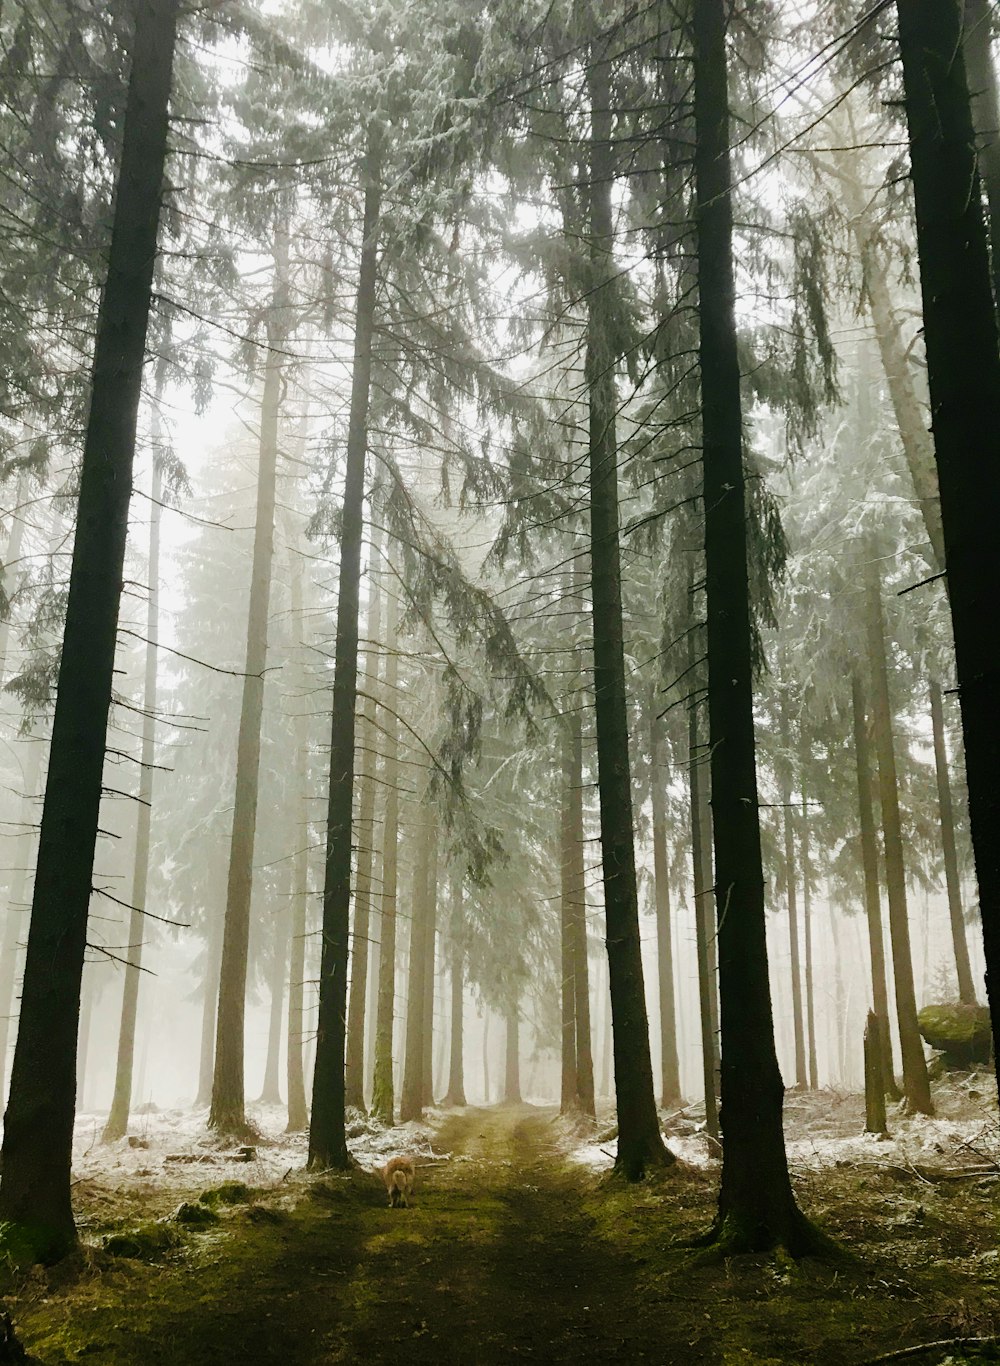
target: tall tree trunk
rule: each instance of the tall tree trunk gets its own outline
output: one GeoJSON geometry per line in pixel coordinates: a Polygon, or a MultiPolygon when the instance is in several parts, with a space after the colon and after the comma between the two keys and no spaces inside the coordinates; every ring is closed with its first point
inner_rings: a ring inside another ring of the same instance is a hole
{"type": "Polygon", "coordinates": [[[587,78],[591,120],[590,167],[590,259],[594,282],[589,294],[585,375],[589,404],[590,507],[595,696],[601,835],[618,1120],[618,1144],[615,1169],[629,1180],[638,1180],[650,1165],[663,1165],[673,1161],[660,1136],[653,1085],[641,953],[634,846],[622,617],[617,470],[615,351],[612,343],[615,278],[612,202],[615,168],[612,144],[611,71],[606,38],[593,44],[587,78]]]}
{"type": "Polygon", "coordinates": [[[0,623],[0,683],[5,682],[7,652],[9,643],[10,631],[9,604],[15,588],[25,525],[22,509],[28,500],[30,486],[28,470],[22,470],[17,485],[14,510],[10,514],[11,523],[3,558],[2,575],[3,593],[8,605],[8,614],[0,623]]]}
{"type": "Polygon", "coordinates": [[[896,1100],[901,1097],[895,1082],[890,1031],[887,981],[878,866],[878,853],[873,805],[873,783],[864,689],[860,673],[855,668],[851,676],[853,733],[857,778],[862,871],[864,880],[866,917],[868,927],[873,1006],[880,1023],[879,1038],[884,1052],[882,1073],[888,1096],[896,1100]]]}
{"type": "Polygon", "coordinates": [[[17,839],[14,856],[14,872],[9,893],[0,958],[0,1106],[4,1100],[8,1049],[16,1014],[14,994],[20,950],[26,928],[27,892],[29,877],[33,864],[36,841],[35,817],[37,806],[37,796],[46,746],[38,738],[30,738],[27,762],[23,769],[24,793],[21,805],[23,827],[17,839]]]}
{"type": "Polygon", "coordinates": [[[270,1002],[268,1035],[264,1075],[259,1103],[280,1106],[281,1040],[286,971],[290,965],[289,958],[292,911],[292,866],[286,859],[282,867],[282,875],[279,882],[278,905],[275,915],[274,935],[268,987],[270,1002]]]}
{"type": "Polygon", "coordinates": [[[89,412],[84,446],[76,529],[24,977],[19,1029],[3,1136],[0,1218],[23,1227],[26,1239],[40,1260],[56,1259],[76,1242],[70,1187],[77,1032],[88,913],[102,787],[107,719],[110,706],[136,428],[167,142],[167,115],[178,12],[177,0],[135,0],[131,66],[107,274],[98,315],[89,412]]]}
{"type": "Polygon", "coordinates": [[[956,964],[959,998],[965,1004],[977,1004],[965,931],[955,838],[954,816],[944,726],[941,686],[933,678],[930,683],[930,702],[944,865],[950,922],[956,964]]]}
{"type": "Polygon", "coordinates": [[[668,1109],[681,1103],[681,1094],[676,1032],[671,917],[665,800],[668,777],[663,736],[655,715],[655,706],[650,706],[650,740],[652,760],[650,775],[659,997],[661,1061],[661,1105],[668,1109]]]}
{"type": "Polygon", "coordinates": [[[508,1002],[505,1011],[505,1065],[503,1099],[504,1104],[513,1105],[522,1103],[520,1076],[520,1022],[519,1003],[515,993],[508,1002]]]}
{"type": "MultiPolygon", "coordinates": [[[[305,1040],[304,995],[305,989],[310,827],[309,812],[309,736],[308,719],[303,707],[307,692],[305,671],[300,661],[296,671],[299,697],[294,719],[295,764],[295,788],[299,809],[292,872],[292,896],[289,963],[288,1015],[286,1030],[286,1070],[288,1109],[286,1133],[300,1133],[308,1128],[308,1116],[303,1053],[305,1040]]],[[[306,637],[303,597],[303,578],[301,554],[293,548],[290,591],[293,640],[301,652],[306,637]]]]}
{"type": "Polygon", "coordinates": [[[467,1105],[464,1081],[464,986],[463,973],[465,952],[464,901],[464,889],[462,875],[457,870],[453,875],[450,937],[451,979],[449,1078],[444,1104],[452,1108],[467,1105]]]}
{"type": "Polygon", "coordinates": [[[428,870],[427,909],[424,943],[423,985],[424,995],[421,1036],[422,1040],[421,1089],[421,1103],[424,1107],[433,1105],[433,1051],[436,966],[438,871],[438,849],[437,826],[435,825],[431,844],[428,870]]]}
{"type": "MultiPolygon", "coordinates": [[[[711,814],[706,789],[710,775],[708,751],[700,739],[699,705],[694,701],[688,708],[688,763],[694,912],[699,990],[699,1010],[706,1133],[713,1138],[719,1137],[716,1040],[716,980],[709,952],[709,944],[714,932],[712,905],[713,878],[711,856],[711,814]]],[[[689,663],[694,668],[696,645],[693,628],[689,634],[689,663]]]]}
{"type": "Polygon", "coordinates": [[[489,1040],[489,1023],[490,1015],[489,1010],[485,1008],[483,1018],[482,1049],[483,1083],[484,1087],[484,1105],[490,1105],[489,1040]]]}
{"type": "Polygon", "coordinates": [[[204,986],[202,1002],[202,1016],[198,1090],[194,1104],[196,1109],[209,1106],[211,1101],[216,1030],[216,1012],[224,921],[222,915],[214,914],[208,921],[205,954],[204,986]]]}
{"type": "Polygon", "coordinates": [[[283,343],[288,331],[288,226],[284,222],[275,229],[273,290],[267,333],[268,342],[261,407],[255,525],[247,630],[246,656],[237,747],[234,804],[216,1024],[216,1046],[209,1126],[222,1133],[241,1134],[246,1130],[245,1101],[245,1011],[260,765],[261,737],[268,645],[268,625],[272,573],[279,421],[284,363],[283,343]]]}
{"type": "Polygon", "coordinates": [[[694,0],[696,225],[699,269],[700,360],[702,396],[709,717],[722,1037],[723,1171],[714,1240],[723,1250],[765,1249],[780,1244],[796,1255],[815,1247],[815,1234],[796,1205],[789,1178],[782,1131],[783,1086],[775,1052],[765,933],[764,879],[761,853],[753,717],[752,656],[740,378],[735,317],[725,0],[694,0]]]}
{"type": "Polygon", "coordinates": [[[424,1031],[425,1027],[427,953],[431,894],[430,877],[436,831],[425,788],[419,801],[420,812],[417,833],[417,857],[412,880],[409,959],[403,1075],[400,1099],[400,1122],[423,1118],[424,1031]]]}
{"type": "Polygon", "coordinates": [[[345,1105],[364,1112],[364,1035],[372,894],[377,736],[375,725],[375,696],[378,685],[381,620],[381,574],[376,566],[381,553],[381,532],[372,519],[369,579],[369,596],[362,713],[358,839],[354,923],[350,966],[351,972],[348,1005],[345,1075],[345,1105]]]}
{"type": "Polygon", "coordinates": [[[345,1134],[345,1057],[355,749],[360,568],[363,527],[363,504],[378,266],[378,240],[381,205],[381,171],[373,133],[362,167],[365,190],[360,272],[356,308],[354,355],[341,536],[341,551],[333,693],[318,1023],[308,1164],[314,1168],[347,1168],[350,1163],[345,1134]]]}
{"type": "Polygon", "coordinates": [[[382,848],[382,882],[380,920],[379,969],[371,1112],[382,1124],[392,1125],[394,1118],[394,1092],[393,1061],[396,954],[399,801],[398,742],[399,724],[396,713],[399,701],[398,688],[398,649],[397,634],[398,610],[397,587],[392,584],[388,596],[386,639],[386,664],[384,694],[387,700],[386,717],[383,729],[385,748],[384,774],[386,793],[382,848]]]}
{"type": "Polygon", "coordinates": [[[928,0],[896,0],[910,143],[929,388],[940,490],[958,686],[962,713],[971,835],[976,865],[995,1053],[1000,1053],[1000,845],[995,835],[1000,823],[1000,640],[990,627],[1000,596],[1000,547],[995,530],[1000,498],[1000,356],[986,232],[980,200],[968,87],[960,46],[962,14],[957,4],[928,0]]]}
{"type": "Polygon", "coordinates": [[[909,1113],[933,1114],[926,1064],[918,1026],[910,943],[904,858],[892,724],[892,711],[889,697],[881,588],[873,549],[866,555],[865,584],[867,635],[882,824],[897,1018],[902,1058],[904,1095],[909,1113]]]}
{"type": "Polygon", "coordinates": [[[160,429],[158,409],[154,409],[152,432],[153,471],[151,487],[145,668],[138,810],[125,973],[115,1081],[112,1103],[103,1133],[104,1142],[116,1141],[126,1134],[130,1119],[136,1029],[148,877],[155,749],[155,714],[157,702],[157,662],[160,528],[162,513],[162,478],[158,463],[160,429]]]}
{"type": "Polygon", "coordinates": [[[574,976],[576,1083],[578,1108],[586,1116],[595,1117],[594,1067],[593,1062],[586,887],[584,814],[583,793],[584,788],[582,723],[578,712],[569,717],[572,773],[571,789],[575,796],[572,807],[573,836],[570,849],[572,860],[571,886],[574,890],[571,902],[572,964],[574,976]]]}
{"type": "Polygon", "coordinates": [[[797,879],[791,785],[786,781],[782,787],[784,863],[789,930],[790,970],[792,994],[795,1082],[797,1089],[805,1089],[807,1085],[807,1074],[805,1045],[797,898],[797,879]]]}
{"type": "Polygon", "coordinates": [[[992,276],[995,300],[1000,304],[1000,106],[996,73],[992,52],[993,4],[988,0],[964,0],[964,21],[963,44],[973,123],[975,128],[978,166],[987,197],[992,276]]]}
{"type": "Polygon", "coordinates": [[[573,789],[578,776],[575,771],[573,737],[570,732],[567,718],[566,734],[563,738],[562,801],[560,830],[561,852],[560,924],[561,1026],[561,1078],[560,1111],[564,1115],[576,1111],[578,1103],[576,1036],[576,1013],[575,938],[573,920],[574,902],[582,893],[583,889],[575,885],[575,842],[578,837],[576,807],[582,805],[582,793],[573,789]]]}
{"type": "Polygon", "coordinates": [[[803,896],[804,966],[804,979],[806,1003],[806,1025],[809,1087],[813,1090],[818,1089],[818,1067],[815,1022],[815,1001],[813,967],[811,882],[811,869],[808,803],[805,790],[805,764],[800,764],[802,788],[801,862],[803,896]]]}

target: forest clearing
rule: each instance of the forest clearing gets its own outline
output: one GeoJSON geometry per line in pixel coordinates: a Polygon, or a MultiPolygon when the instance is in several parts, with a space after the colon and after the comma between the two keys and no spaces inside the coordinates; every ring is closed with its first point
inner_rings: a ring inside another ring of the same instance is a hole
{"type": "Polygon", "coordinates": [[[965,1362],[1000,1355],[997,1060],[1000,1014],[1000,5],[987,0],[3,0],[0,30],[0,1362],[378,1361],[965,1362]]]}
{"type": "Polygon", "coordinates": [[[710,1224],[717,1170],[705,1136],[667,1133],[685,1168],[632,1187],[600,1175],[601,1145],[583,1147],[554,1110],[525,1105],[429,1112],[424,1123],[352,1139],[358,1170],[309,1178],[303,1171],[304,1141],[281,1138],[268,1124],[253,1162],[226,1161],[205,1139],[190,1145],[191,1115],[148,1115],[140,1128],[146,1148],[112,1152],[94,1145],[82,1159],[78,1201],[86,1244],[70,1265],[35,1273],[7,1302],[27,1348],[48,1366],[85,1360],[101,1363],[335,1363],[632,1362],[861,1365],[898,1350],[934,1342],[990,1340],[994,1351],[943,1347],[911,1358],[928,1363],[996,1360],[1000,1271],[996,1223],[998,1132],[989,1104],[968,1098],[990,1078],[936,1089],[940,1120],[902,1120],[891,1143],[857,1136],[863,1117],[857,1098],[827,1092],[789,1099],[790,1165],[803,1207],[858,1258],[835,1266],[762,1256],[700,1265],[689,1246],[710,1224]],[[389,1210],[375,1167],[387,1151],[418,1153],[418,1185],[412,1210],[389,1210]],[[154,1220],[177,1238],[174,1246],[120,1242],[154,1220]],[[199,1224],[177,1215],[200,1198],[213,1221],[199,1224]],[[206,1160],[188,1163],[169,1160],[182,1154],[206,1160]]]}

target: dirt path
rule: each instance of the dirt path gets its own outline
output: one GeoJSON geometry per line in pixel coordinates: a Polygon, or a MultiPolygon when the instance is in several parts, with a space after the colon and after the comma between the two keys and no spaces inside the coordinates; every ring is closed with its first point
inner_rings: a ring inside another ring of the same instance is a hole
{"type": "Polygon", "coordinates": [[[354,1362],[487,1364],[524,1360],[543,1362],[629,1362],[664,1357],[644,1313],[632,1270],[620,1251],[605,1245],[579,1202],[579,1176],[563,1164],[553,1143],[552,1112],[523,1108],[456,1111],[435,1137],[435,1150],[448,1153],[448,1161],[421,1169],[413,1208],[390,1211],[377,1178],[364,1173],[312,1186],[311,1195],[287,1213],[252,1207],[227,1218],[223,1231],[203,1234],[181,1260],[150,1265],[105,1261],[91,1278],[85,1273],[61,1295],[21,1295],[12,1307],[25,1343],[46,1366],[83,1360],[110,1366],[250,1366],[316,1366],[354,1362]]]}

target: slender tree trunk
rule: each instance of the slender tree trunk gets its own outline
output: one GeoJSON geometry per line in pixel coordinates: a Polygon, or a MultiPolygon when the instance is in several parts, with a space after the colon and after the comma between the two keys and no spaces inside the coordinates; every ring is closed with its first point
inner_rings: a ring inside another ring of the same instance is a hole
{"type": "Polygon", "coordinates": [[[279,421],[284,363],[283,342],[288,330],[288,225],[282,224],[275,230],[273,287],[261,408],[254,544],[248,613],[246,656],[237,747],[234,805],[216,1021],[216,1046],[209,1126],[222,1133],[241,1134],[246,1130],[245,1101],[245,1012],[260,766],[261,734],[268,646],[268,626],[272,573],[279,421]]]}
{"type": "Polygon", "coordinates": [[[661,1105],[665,1108],[676,1107],[682,1099],[681,1094],[676,1032],[670,894],[666,825],[665,792],[668,780],[664,741],[655,716],[655,709],[651,706],[650,719],[652,766],[650,775],[659,997],[661,1061],[661,1105]]]}
{"type": "Polygon", "coordinates": [[[88,973],[84,971],[82,981],[79,1041],[76,1064],[77,1111],[83,1111],[87,1109],[86,1083],[90,1053],[91,1030],[95,992],[93,981],[93,972],[88,973]]]}
{"type": "Polygon", "coordinates": [[[874,554],[870,552],[865,559],[865,581],[867,634],[883,834],[890,931],[897,1016],[902,1058],[904,1095],[908,1112],[933,1114],[925,1058],[918,1026],[909,931],[904,859],[892,725],[892,711],[889,697],[880,583],[874,554]]]}
{"type": "Polygon", "coordinates": [[[560,1112],[565,1115],[576,1111],[578,1101],[576,1043],[575,958],[575,943],[573,923],[573,902],[582,890],[574,886],[576,825],[574,812],[581,796],[574,792],[573,738],[567,726],[567,733],[563,740],[561,828],[560,950],[561,1000],[561,1083],[560,1112]]]}
{"type": "Polygon", "coordinates": [[[487,1008],[484,1012],[483,1022],[482,1055],[484,1093],[484,1105],[490,1105],[489,1041],[489,1012],[487,1008]]]}
{"type": "Polygon", "coordinates": [[[805,791],[805,766],[802,764],[802,814],[801,837],[801,861],[803,896],[804,966],[804,977],[806,1004],[806,1025],[809,1087],[813,1090],[818,1089],[818,1069],[815,1020],[812,932],[811,873],[808,804],[805,791]]]}
{"type": "Polygon", "coordinates": [[[154,409],[152,432],[153,462],[151,495],[145,669],[138,811],[127,950],[114,1094],[103,1136],[105,1143],[123,1138],[128,1129],[131,1103],[136,1029],[148,877],[155,749],[155,716],[157,701],[157,662],[160,530],[162,511],[162,480],[158,462],[158,448],[161,435],[158,410],[154,409]]]}
{"type": "Polygon", "coordinates": [[[195,1109],[209,1106],[211,1102],[216,1029],[216,1011],[222,947],[223,917],[217,914],[208,921],[205,956],[204,991],[202,1003],[202,1019],[198,1090],[195,1101],[195,1109]]]}
{"type": "Polygon", "coordinates": [[[398,721],[396,713],[399,704],[397,632],[398,602],[394,584],[388,595],[385,686],[387,708],[384,726],[386,803],[383,830],[378,992],[371,1114],[385,1125],[392,1125],[394,1118],[393,1050],[396,967],[397,889],[399,808],[398,721]]]}
{"type": "Polygon", "coordinates": [[[35,817],[37,810],[37,794],[42,770],[42,761],[46,747],[41,740],[31,738],[27,762],[23,770],[24,794],[21,804],[23,827],[16,842],[14,872],[8,899],[2,946],[0,950],[0,1105],[4,1100],[8,1049],[16,1013],[14,994],[21,944],[24,940],[27,923],[25,913],[28,909],[27,891],[30,873],[33,866],[36,841],[35,817]]]}
{"type": "Polygon", "coordinates": [[[782,1131],[783,1086],[775,1052],[765,933],[764,879],[761,853],[753,717],[752,662],[740,378],[735,317],[725,0],[694,0],[696,223],[699,267],[700,361],[702,394],[709,718],[722,1040],[723,1165],[715,1241],[724,1250],[766,1249],[780,1243],[795,1255],[815,1247],[815,1234],[798,1209],[790,1184],[782,1131]]]}
{"type": "Polygon", "coordinates": [[[873,805],[873,782],[864,690],[860,673],[855,669],[851,674],[853,731],[857,777],[862,871],[864,879],[866,913],[869,938],[873,1005],[880,1022],[879,1038],[884,1051],[882,1074],[888,1095],[894,1100],[901,1097],[894,1079],[883,930],[878,865],[878,853],[873,805]]]}
{"type": "Polygon", "coordinates": [[[268,1037],[264,1076],[259,1103],[280,1106],[281,1040],[286,971],[290,965],[290,951],[292,908],[292,868],[290,862],[285,861],[279,887],[270,970],[269,991],[270,1003],[268,1037]]]}
{"type": "Polygon", "coordinates": [[[362,169],[365,189],[360,277],[356,306],[355,342],[341,537],[341,554],[333,693],[318,1027],[308,1162],[312,1168],[346,1168],[350,1163],[345,1134],[345,1054],[355,747],[360,564],[363,529],[363,503],[378,265],[378,239],[381,205],[381,173],[373,135],[362,169]]]}
{"type": "MultiPolygon", "coordinates": [[[[304,1132],[309,1127],[303,1052],[305,1040],[304,997],[305,989],[310,827],[309,812],[309,735],[308,718],[304,710],[307,688],[305,670],[300,660],[296,670],[299,697],[294,718],[295,766],[295,788],[299,809],[292,873],[292,898],[289,961],[288,1015],[286,1030],[286,1066],[288,1109],[286,1133],[304,1132]]],[[[295,549],[292,556],[290,596],[294,643],[302,650],[306,637],[305,618],[303,604],[303,574],[300,554],[295,549]]]]}
{"type": "Polygon", "coordinates": [[[520,1020],[519,1005],[516,995],[508,1002],[505,1012],[505,1063],[503,1103],[509,1105],[522,1104],[520,1076],[520,1020]]]}
{"type": "Polygon", "coordinates": [[[452,1108],[467,1105],[464,1081],[464,985],[463,974],[465,950],[464,905],[464,889],[461,874],[457,871],[453,874],[450,941],[451,955],[451,986],[449,1080],[444,1104],[452,1108]]]}
{"type": "Polygon", "coordinates": [[[572,772],[571,792],[574,796],[572,807],[573,836],[570,851],[572,859],[571,885],[573,892],[571,901],[572,965],[574,976],[575,1043],[577,1104],[584,1116],[595,1117],[595,1103],[588,942],[583,789],[584,782],[582,725],[580,716],[577,712],[569,718],[572,772]]]}
{"type": "MultiPolygon", "coordinates": [[[[711,841],[710,808],[705,789],[710,776],[708,753],[700,738],[699,706],[695,701],[688,708],[689,784],[694,911],[699,990],[699,1009],[706,1132],[713,1138],[719,1137],[719,1123],[716,1056],[715,978],[709,954],[709,943],[714,933],[713,917],[711,913],[713,878],[711,859],[711,841]]],[[[693,630],[689,633],[689,662],[695,664],[696,642],[693,630]]]]}
{"type": "Polygon", "coordinates": [[[943,853],[950,922],[956,964],[959,998],[965,1004],[977,1004],[965,931],[955,838],[954,816],[944,726],[941,687],[933,678],[930,683],[930,702],[943,853]]]}
{"type": "Polygon", "coordinates": [[[627,705],[624,667],[617,471],[615,352],[612,345],[614,276],[612,202],[615,167],[612,144],[611,69],[604,39],[594,45],[586,75],[591,115],[590,204],[590,257],[595,283],[589,294],[585,375],[589,398],[590,505],[595,698],[602,851],[618,1119],[616,1170],[630,1180],[639,1179],[650,1166],[674,1161],[660,1135],[653,1085],[641,955],[632,812],[627,705]]]}
{"type": "Polygon", "coordinates": [[[123,140],[107,274],[98,315],[89,412],[84,447],[76,529],[24,977],[19,1028],[3,1137],[0,1218],[22,1226],[34,1253],[42,1260],[56,1259],[76,1242],[70,1190],[77,1032],[88,913],[103,776],[107,719],[110,706],[136,428],[167,141],[167,114],[178,11],[177,0],[136,0],[131,48],[131,73],[123,120],[123,140]]]}
{"type": "Polygon", "coordinates": [[[989,235],[994,296],[1000,303],[1000,103],[992,47],[993,4],[988,0],[964,0],[964,21],[963,46],[976,142],[979,173],[987,194],[989,235]]]}
{"type": "Polygon", "coordinates": [[[792,997],[795,1079],[796,1089],[805,1089],[807,1085],[807,1071],[805,1045],[797,897],[797,876],[792,805],[792,794],[790,784],[786,782],[782,788],[784,859],[789,930],[790,968],[792,997]]]}
{"type": "Polygon", "coordinates": [[[1000,826],[1000,640],[990,627],[1000,596],[1000,548],[995,531],[1000,497],[1000,356],[986,232],[980,200],[968,87],[960,46],[962,13],[957,5],[924,0],[896,0],[914,190],[928,376],[941,501],[958,686],[962,714],[971,830],[983,927],[987,995],[991,1004],[995,1052],[1000,1053],[1000,846],[995,834],[1000,826]]]}
{"type": "Polygon", "coordinates": [[[422,1041],[421,1106],[432,1106],[434,1102],[433,1091],[433,1053],[437,926],[438,841],[435,824],[431,845],[428,871],[427,916],[424,943],[423,986],[424,994],[421,1036],[422,1041]]]}
{"type": "Polygon", "coordinates": [[[369,580],[369,598],[362,715],[362,739],[354,927],[348,1007],[345,1073],[345,1104],[364,1113],[364,1034],[372,893],[377,733],[375,726],[375,695],[378,687],[381,602],[381,576],[376,566],[381,553],[381,532],[372,520],[369,580]]]}
{"type": "MultiPolygon", "coordinates": [[[[28,499],[30,486],[28,470],[22,470],[18,482],[15,498],[15,509],[10,513],[11,523],[4,554],[2,579],[4,595],[9,605],[16,585],[17,569],[21,553],[25,523],[21,511],[28,499]]],[[[10,634],[10,619],[9,614],[0,624],[0,685],[5,681],[7,652],[10,634]]]]}
{"type": "Polygon", "coordinates": [[[424,1036],[426,1001],[427,942],[431,892],[430,881],[433,846],[436,832],[425,790],[421,797],[419,823],[416,834],[417,854],[412,883],[409,958],[403,1076],[400,1099],[400,1122],[423,1118],[423,1101],[424,1036]]]}

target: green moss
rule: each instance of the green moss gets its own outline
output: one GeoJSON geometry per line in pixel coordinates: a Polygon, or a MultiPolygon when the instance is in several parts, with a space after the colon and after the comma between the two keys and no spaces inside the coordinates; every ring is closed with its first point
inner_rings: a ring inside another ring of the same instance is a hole
{"type": "Polygon", "coordinates": [[[185,1202],[178,1207],[173,1216],[176,1222],[191,1228],[202,1228],[219,1223],[219,1216],[214,1210],[203,1204],[190,1202],[185,1202]]]}
{"type": "Polygon", "coordinates": [[[227,1206],[251,1203],[255,1199],[256,1192],[244,1183],[236,1182],[227,1182],[201,1193],[198,1198],[199,1202],[211,1208],[220,1205],[227,1206]]]}
{"type": "Polygon", "coordinates": [[[926,1005],[918,1014],[918,1024],[922,1037],[934,1048],[940,1050],[948,1061],[964,1066],[979,1061],[987,1061],[990,1055],[992,1039],[990,1010],[986,1007],[956,1003],[926,1005]]]}
{"type": "Polygon", "coordinates": [[[181,1238],[178,1232],[162,1221],[149,1221],[129,1230],[107,1236],[103,1241],[103,1250],[112,1256],[150,1262],[156,1261],[181,1244],[181,1238]]]}

